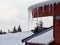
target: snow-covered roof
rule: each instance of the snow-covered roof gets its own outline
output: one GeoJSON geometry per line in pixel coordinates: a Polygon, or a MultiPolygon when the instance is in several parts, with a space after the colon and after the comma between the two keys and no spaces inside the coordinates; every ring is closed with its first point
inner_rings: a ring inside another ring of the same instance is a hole
{"type": "Polygon", "coordinates": [[[60,0],[50,0],[42,2],[41,2],[30,6],[28,9],[28,10],[32,10],[37,7],[41,7],[40,6],[44,7],[44,5],[48,5],[60,2],[60,0]]]}
{"type": "Polygon", "coordinates": [[[53,29],[39,36],[35,37],[28,41],[26,42],[35,43],[44,44],[48,44],[52,42],[53,40],[53,29]]]}

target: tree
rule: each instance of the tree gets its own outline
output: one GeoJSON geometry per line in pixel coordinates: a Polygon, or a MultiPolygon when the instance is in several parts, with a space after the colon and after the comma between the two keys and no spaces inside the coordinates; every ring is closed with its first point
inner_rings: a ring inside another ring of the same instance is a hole
{"type": "Polygon", "coordinates": [[[19,32],[21,32],[22,31],[20,26],[19,24],[18,31],[19,32]]]}
{"type": "Polygon", "coordinates": [[[15,26],[14,25],[13,32],[14,33],[18,32],[17,31],[15,26]]]}
{"type": "Polygon", "coordinates": [[[42,29],[43,28],[43,24],[42,20],[38,22],[40,22],[40,28],[42,29]]]}
{"type": "Polygon", "coordinates": [[[3,32],[2,34],[7,34],[7,32],[3,32]]]}
{"type": "Polygon", "coordinates": [[[37,24],[37,28],[36,26],[34,32],[36,34],[40,32],[40,30],[41,32],[43,28],[43,24],[42,20],[40,21],[38,21],[40,22],[35,24],[37,24]]]}
{"type": "Polygon", "coordinates": [[[2,34],[2,30],[0,30],[0,34],[2,34]]]}

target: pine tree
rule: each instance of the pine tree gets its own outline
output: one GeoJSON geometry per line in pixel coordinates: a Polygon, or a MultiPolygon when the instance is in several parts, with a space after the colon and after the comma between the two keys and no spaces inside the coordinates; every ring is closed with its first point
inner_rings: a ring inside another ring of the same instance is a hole
{"type": "Polygon", "coordinates": [[[38,24],[37,22],[37,26],[35,28],[34,33],[36,34],[40,32],[40,30],[41,32],[43,28],[43,24],[42,19],[41,22],[40,20],[38,24]]]}
{"type": "Polygon", "coordinates": [[[7,34],[7,32],[3,32],[2,34],[7,34]]]}
{"type": "Polygon", "coordinates": [[[21,32],[22,31],[20,26],[19,24],[18,31],[19,32],[21,32]]]}
{"type": "Polygon", "coordinates": [[[15,26],[14,25],[13,32],[14,33],[18,32],[17,31],[15,26]]]}
{"type": "Polygon", "coordinates": [[[0,34],[2,34],[2,30],[0,30],[0,34]]]}

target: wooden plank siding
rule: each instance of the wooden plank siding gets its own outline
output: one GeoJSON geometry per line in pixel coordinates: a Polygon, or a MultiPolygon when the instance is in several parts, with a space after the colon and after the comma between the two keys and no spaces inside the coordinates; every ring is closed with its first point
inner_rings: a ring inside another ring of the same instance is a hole
{"type": "Polygon", "coordinates": [[[36,8],[33,9],[32,14],[33,18],[45,16],[51,16],[60,15],[60,3],[55,4],[57,3],[52,4],[54,5],[50,4],[52,5],[46,5],[43,7],[38,7],[38,9],[36,8]],[[43,10],[44,10],[44,11],[43,12],[43,10]]]}
{"type": "Polygon", "coordinates": [[[26,42],[25,45],[44,45],[46,44],[42,44],[36,43],[26,42]]]}
{"type": "Polygon", "coordinates": [[[56,4],[55,2],[54,6],[53,10],[54,8],[54,15],[60,15],[60,3],[58,3],[56,4]]]}
{"type": "Polygon", "coordinates": [[[60,44],[60,20],[57,20],[55,17],[54,20],[54,41],[56,44],[60,44]]]}

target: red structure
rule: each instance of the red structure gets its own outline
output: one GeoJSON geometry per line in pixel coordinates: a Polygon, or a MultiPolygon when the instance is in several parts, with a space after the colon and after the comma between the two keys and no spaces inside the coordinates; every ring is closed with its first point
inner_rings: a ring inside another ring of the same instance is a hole
{"type": "MultiPolygon", "coordinates": [[[[53,34],[54,36],[53,35],[54,39],[54,45],[60,45],[60,23],[59,25],[60,21],[60,0],[50,0],[52,1],[48,1],[37,4],[30,6],[28,10],[32,12],[32,17],[34,18],[47,16],[53,16],[53,22],[54,26],[53,24],[54,28],[53,34]]],[[[31,43],[27,43],[26,41],[26,45],[41,45],[39,44],[35,43],[37,44],[31,43]]],[[[44,45],[44,44],[43,43],[43,45],[44,45]]]]}
{"type": "Polygon", "coordinates": [[[44,44],[32,43],[26,42],[25,45],[46,45],[44,44]]]}
{"type": "Polygon", "coordinates": [[[38,7],[38,8],[39,9],[35,8],[32,10],[32,14],[33,18],[37,17],[48,16],[59,16],[60,14],[60,2],[56,3],[53,3],[53,6],[52,4],[48,5],[44,5],[44,7],[40,6],[42,7],[38,7]],[[37,14],[38,14],[38,15],[37,16],[37,14]]]}

